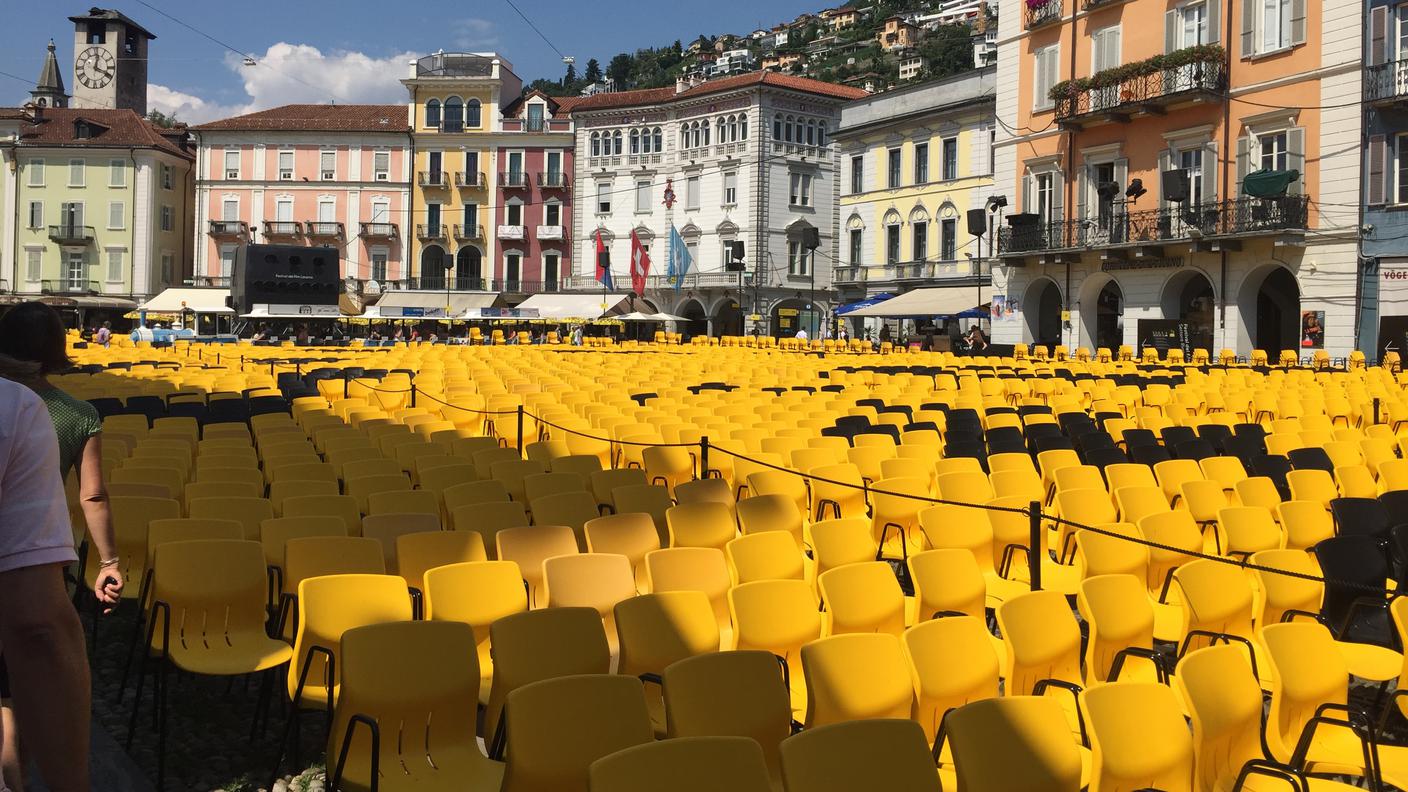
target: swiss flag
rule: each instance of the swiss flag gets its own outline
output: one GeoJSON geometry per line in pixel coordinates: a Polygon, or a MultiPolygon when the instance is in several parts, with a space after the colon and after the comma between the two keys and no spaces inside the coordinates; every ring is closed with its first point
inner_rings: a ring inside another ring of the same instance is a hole
{"type": "Polygon", "coordinates": [[[631,231],[631,259],[630,272],[633,292],[638,296],[643,296],[646,280],[648,276],[650,267],[650,259],[647,251],[640,241],[635,230],[631,231]]]}

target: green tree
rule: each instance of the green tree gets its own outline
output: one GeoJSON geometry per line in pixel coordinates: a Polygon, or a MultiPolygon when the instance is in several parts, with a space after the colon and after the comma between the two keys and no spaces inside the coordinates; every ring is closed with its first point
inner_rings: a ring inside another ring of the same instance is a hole
{"type": "Polygon", "coordinates": [[[578,78],[576,72],[574,63],[568,63],[562,83],[564,88],[572,88],[577,81],[578,78]]]}
{"type": "Polygon", "coordinates": [[[594,57],[587,62],[584,74],[584,78],[586,82],[591,83],[599,82],[602,78],[601,68],[599,63],[594,57]]]}
{"type": "Polygon", "coordinates": [[[152,109],[147,116],[147,120],[158,127],[167,128],[173,128],[182,124],[174,113],[168,115],[163,113],[158,110],[152,109]]]}
{"type": "Polygon", "coordinates": [[[928,35],[919,47],[919,52],[928,59],[927,75],[934,78],[941,78],[974,69],[971,30],[967,24],[960,25],[941,25],[928,35]]]}
{"type": "Polygon", "coordinates": [[[635,60],[632,55],[625,53],[620,53],[612,58],[606,70],[606,76],[615,82],[617,89],[624,89],[630,86],[630,79],[635,67],[635,60]]]}

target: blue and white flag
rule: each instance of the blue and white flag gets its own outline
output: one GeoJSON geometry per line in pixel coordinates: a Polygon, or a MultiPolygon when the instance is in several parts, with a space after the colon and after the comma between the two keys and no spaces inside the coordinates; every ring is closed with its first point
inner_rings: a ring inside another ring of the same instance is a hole
{"type": "Polygon", "coordinates": [[[670,231],[667,274],[676,291],[680,289],[685,276],[689,271],[692,264],[692,258],[679,232],[672,224],[670,231]]]}

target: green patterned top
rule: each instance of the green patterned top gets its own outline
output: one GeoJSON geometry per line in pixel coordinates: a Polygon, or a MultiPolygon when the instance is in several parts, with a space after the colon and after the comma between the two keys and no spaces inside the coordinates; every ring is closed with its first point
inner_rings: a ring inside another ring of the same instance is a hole
{"type": "Polygon", "coordinates": [[[47,407],[58,437],[60,470],[61,476],[65,478],[77,463],[83,448],[88,439],[102,431],[102,424],[96,409],[90,403],[78,399],[58,388],[49,388],[38,392],[47,407]]]}

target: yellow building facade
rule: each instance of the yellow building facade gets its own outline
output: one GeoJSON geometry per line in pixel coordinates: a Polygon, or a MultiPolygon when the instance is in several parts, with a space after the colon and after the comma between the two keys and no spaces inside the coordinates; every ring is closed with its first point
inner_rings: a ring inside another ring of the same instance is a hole
{"type": "MultiPolygon", "coordinates": [[[[988,282],[991,233],[980,238],[969,233],[967,214],[970,209],[986,209],[993,194],[992,154],[995,72],[990,67],[955,77],[906,87],[856,101],[843,108],[841,126],[832,137],[837,143],[841,184],[838,218],[841,257],[833,271],[833,282],[843,304],[885,293],[894,294],[925,287],[975,285],[988,282]]],[[[989,231],[997,217],[984,211],[989,231]]]]}

